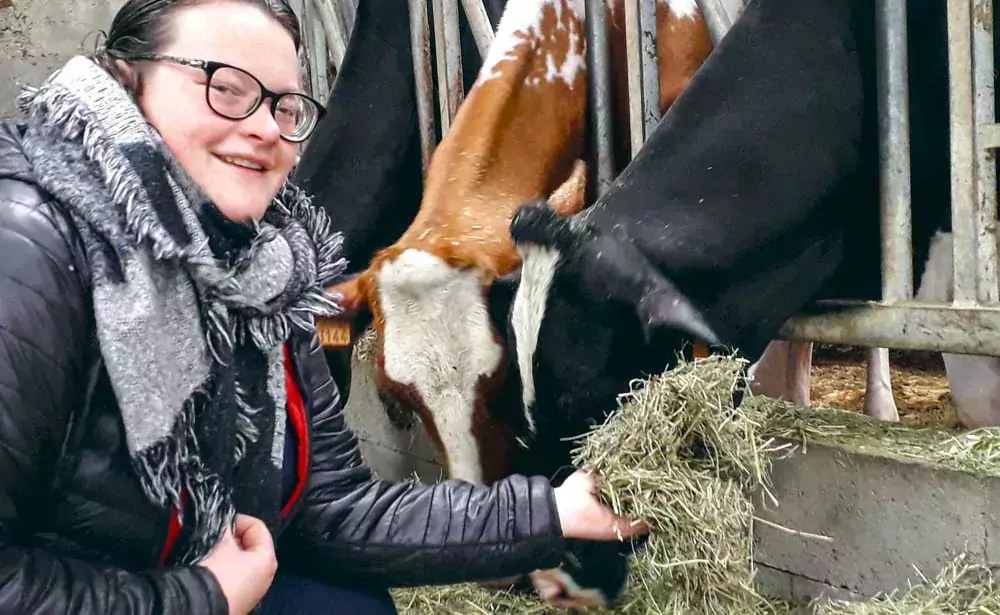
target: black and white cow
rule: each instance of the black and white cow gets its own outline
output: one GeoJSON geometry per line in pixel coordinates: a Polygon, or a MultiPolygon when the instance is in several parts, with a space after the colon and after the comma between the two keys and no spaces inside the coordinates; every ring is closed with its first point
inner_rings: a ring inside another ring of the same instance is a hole
{"type": "Polygon", "coordinates": [[[558,439],[583,433],[592,421],[600,421],[632,378],[665,370],[685,340],[735,347],[748,357],[758,357],[786,320],[817,295],[842,263],[849,225],[868,224],[877,229],[876,123],[873,72],[864,68],[858,40],[872,42],[872,4],[856,0],[751,0],[740,18],[687,87],[633,161],[595,205],[570,219],[557,218],[543,202],[522,207],[510,227],[524,261],[509,317],[509,341],[522,381],[522,403],[537,432],[525,435],[537,444],[537,455],[529,455],[531,467],[553,469],[567,463],[571,443],[560,444],[558,439]]]}

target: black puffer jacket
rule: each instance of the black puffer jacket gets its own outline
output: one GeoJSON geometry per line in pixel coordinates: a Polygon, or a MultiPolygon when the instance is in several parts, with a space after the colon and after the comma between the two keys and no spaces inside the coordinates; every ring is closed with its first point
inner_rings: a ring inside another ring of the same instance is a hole
{"type": "MultiPolygon", "coordinates": [[[[225,614],[227,604],[213,575],[201,567],[170,568],[159,565],[171,531],[171,514],[147,503],[131,471],[120,416],[97,348],[83,251],[63,209],[33,185],[30,169],[20,150],[20,127],[0,121],[0,613],[178,613],[225,614]]],[[[354,434],[345,426],[338,394],[315,334],[291,339],[290,351],[308,419],[309,475],[305,488],[275,537],[281,569],[345,584],[412,585],[504,576],[559,563],[564,546],[551,487],[544,479],[514,477],[487,488],[451,481],[431,486],[377,482],[361,460],[354,434]]]]}

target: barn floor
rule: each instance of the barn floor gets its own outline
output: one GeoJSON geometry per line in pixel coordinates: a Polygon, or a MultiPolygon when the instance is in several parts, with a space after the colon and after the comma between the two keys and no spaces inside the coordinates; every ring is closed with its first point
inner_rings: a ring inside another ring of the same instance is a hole
{"type": "MultiPolygon", "coordinates": [[[[951,400],[940,353],[890,350],[890,361],[893,393],[903,424],[917,427],[958,428],[955,408],[951,400]]],[[[865,348],[815,344],[814,349],[811,392],[811,405],[837,408],[861,412],[863,407],[866,375],[865,348]]]]}

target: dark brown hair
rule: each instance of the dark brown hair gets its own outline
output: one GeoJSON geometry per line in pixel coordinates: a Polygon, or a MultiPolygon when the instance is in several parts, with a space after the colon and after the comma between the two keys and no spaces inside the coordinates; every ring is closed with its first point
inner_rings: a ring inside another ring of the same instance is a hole
{"type": "MultiPolygon", "coordinates": [[[[285,0],[128,0],[115,15],[103,46],[98,49],[93,57],[96,62],[121,81],[123,76],[117,68],[115,60],[138,54],[149,54],[158,52],[170,43],[171,29],[171,17],[178,9],[221,1],[235,2],[256,7],[271,16],[289,32],[293,39],[295,50],[299,51],[301,40],[301,31],[298,18],[285,0]]],[[[125,84],[134,94],[139,84],[125,84]]]]}

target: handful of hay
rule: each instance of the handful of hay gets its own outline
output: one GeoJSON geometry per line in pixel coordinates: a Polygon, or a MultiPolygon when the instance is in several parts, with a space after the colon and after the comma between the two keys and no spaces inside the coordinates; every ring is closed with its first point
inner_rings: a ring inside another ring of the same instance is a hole
{"type": "Polygon", "coordinates": [[[621,408],[588,436],[575,454],[574,465],[594,468],[598,472],[601,495],[617,514],[645,519],[651,528],[649,541],[631,578],[634,590],[626,600],[622,612],[716,614],[775,612],[754,588],[752,562],[752,533],[753,507],[749,492],[755,488],[768,489],[769,461],[761,449],[762,417],[733,409],[733,393],[743,376],[744,360],[717,356],[691,363],[681,363],[675,369],[646,381],[633,383],[633,390],[621,397],[621,408]]]}
{"type": "MultiPolygon", "coordinates": [[[[817,437],[828,434],[822,424],[810,424],[786,404],[765,398],[749,398],[734,410],[733,391],[743,384],[745,361],[733,357],[716,356],[682,363],[664,374],[633,383],[630,391],[619,397],[620,408],[601,425],[582,437],[573,457],[576,466],[597,469],[600,497],[619,515],[644,519],[652,530],[647,544],[633,559],[629,583],[621,603],[611,612],[638,615],[766,615],[791,613],[793,605],[761,596],[754,586],[752,492],[759,490],[770,498],[770,460],[789,445],[775,445],[775,436],[817,437]]],[[[960,614],[1000,614],[1000,593],[984,580],[982,569],[953,563],[933,585],[863,603],[831,603],[814,607],[821,615],[960,614]]],[[[400,613],[416,615],[444,613],[545,615],[564,612],[540,602],[536,597],[487,590],[473,584],[393,590],[400,613]]]]}

